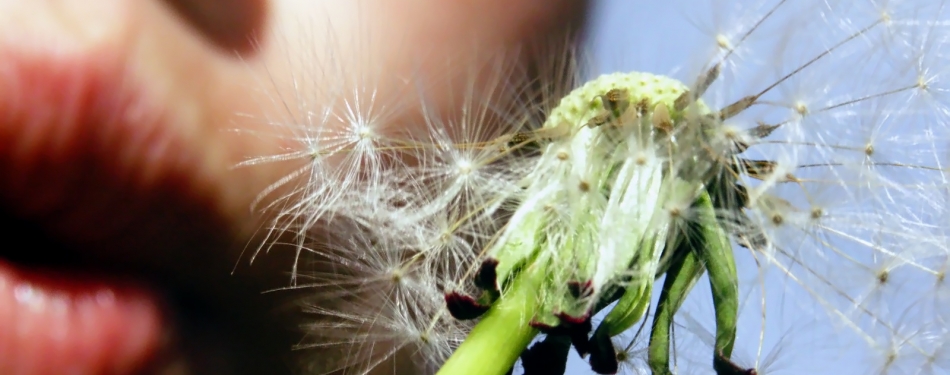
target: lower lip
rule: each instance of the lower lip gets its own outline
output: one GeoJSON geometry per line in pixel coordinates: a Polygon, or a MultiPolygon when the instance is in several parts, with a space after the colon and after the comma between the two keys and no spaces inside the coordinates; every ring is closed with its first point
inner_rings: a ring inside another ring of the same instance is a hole
{"type": "Polygon", "coordinates": [[[141,369],[160,345],[161,331],[161,314],[155,296],[146,289],[120,280],[110,280],[93,276],[43,270],[31,270],[0,262],[0,323],[0,373],[13,375],[70,374],[129,374],[141,369]]]}

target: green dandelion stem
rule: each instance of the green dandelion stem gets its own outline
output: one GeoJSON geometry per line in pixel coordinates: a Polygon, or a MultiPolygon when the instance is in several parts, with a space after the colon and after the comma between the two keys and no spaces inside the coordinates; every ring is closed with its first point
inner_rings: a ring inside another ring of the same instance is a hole
{"type": "Polygon", "coordinates": [[[510,369],[538,333],[536,329],[530,326],[531,320],[539,308],[539,303],[537,294],[544,281],[546,274],[537,269],[527,268],[513,280],[506,292],[481,319],[439,371],[437,375],[503,375],[510,369]]]}

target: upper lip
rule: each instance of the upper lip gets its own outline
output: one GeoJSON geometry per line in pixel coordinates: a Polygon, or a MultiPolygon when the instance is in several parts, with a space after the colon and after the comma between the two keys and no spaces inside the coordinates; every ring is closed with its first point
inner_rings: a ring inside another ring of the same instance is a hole
{"type": "Polygon", "coordinates": [[[287,370],[282,355],[290,348],[286,327],[273,324],[275,296],[259,294],[273,285],[263,286],[260,273],[270,267],[258,267],[231,275],[240,249],[239,237],[216,197],[215,184],[206,180],[200,155],[175,130],[179,124],[171,111],[127,75],[125,62],[103,47],[65,55],[54,49],[41,50],[27,44],[0,43],[0,177],[0,218],[13,225],[0,225],[0,232],[7,238],[24,238],[28,246],[0,246],[0,258],[57,267],[95,269],[99,272],[127,274],[164,292],[170,318],[178,327],[173,334],[181,345],[176,349],[194,373],[280,373],[287,370]],[[194,370],[208,365],[211,370],[194,370]]]}

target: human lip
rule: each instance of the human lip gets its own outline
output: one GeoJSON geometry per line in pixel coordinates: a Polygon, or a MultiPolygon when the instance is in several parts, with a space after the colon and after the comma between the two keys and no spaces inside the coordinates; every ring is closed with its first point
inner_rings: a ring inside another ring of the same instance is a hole
{"type": "MultiPolygon", "coordinates": [[[[108,202],[114,196],[116,180],[100,172],[110,169],[121,175],[119,168],[106,167],[96,154],[118,155],[116,163],[143,166],[149,162],[135,161],[129,150],[110,150],[109,147],[145,147],[151,149],[140,157],[153,158],[171,143],[157,134],[122,134],[120,121],[101,121],[102,111],[123,111],[123,103],[101,95],[104,87],[80,68],[69,72],[50,70],[52,60],[21,54],[3,56],[5,98],[0,100],[0,174],[0,204],[18,220],[26,219],[53,230],[39,235],[94,244],[129,229],[121,224],[126,218],[103,215],[102,208],[118,202],[108,202]]],[[[27,260],[23,262],[4,262],[0,268],[0,335],[0,374],[122,374],[135,372],[150,359],[160,343],[162,319],[160,298],[149,289],[122,280],[45,268],[38,269],[25,263],[66,263],[60,257],[68,256],[84,257],[81,252],[66,254],[63,248],[32,238],[9,239],[0,252],[0,258],[27,260]]],[[[111,257],[119,263],[118,253],[110,255],[105,251],[95,257],[111,257]]],[[[130,177],[133,183],[143,183],[143,177],[130,177]]]]}
{"type": "Polygon", "coordinates": [[[27,270],[23,267],[1,264],[0,269],[0,321],[5,322],[0,327],[0,373],[15,375],[24,374],[125,374],[132,373],[143,367],[160,345],[161,317],[153,295],[142,288],[130,283],[85,275],[27,270]]]}
{"type": "Polygon", "coordinates": [[[5,243],[0,249],[0,374],[127,374],[147,371],[168,340],[168,307],[162,295],[144,282],[166,275],[169,282],[175,282],[170,266],[181,251],[157,251],[178,243],[185,249],[193,232],[169,230],[175,224],[187,227],[192,220],[214,222],[207,212],[216,212],[200,179],[203,165],[192,152],[176,127],[179,122],[144,85],[138,83],[116,47],[101,41],[82,45],[37,17],[38,22],[13,32],[22,39],[0,39],[0,177],[0,217],[5,243]],[[124,275],[152,273],[134,282],[124,275]],[[181,234],[169,239],[168,232],[181,234]]]}

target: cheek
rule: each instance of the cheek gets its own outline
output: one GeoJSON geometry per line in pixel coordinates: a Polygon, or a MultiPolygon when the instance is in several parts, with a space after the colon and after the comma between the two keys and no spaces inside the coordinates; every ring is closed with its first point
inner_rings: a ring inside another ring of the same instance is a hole
{"type": "Polygon", "coordinates": [[[527,0],[514,2],[503,0],[463,0],[448,3],[436,0],[423,0],[421,1],[399,1],[387,2],[380,7],[385,9],[380,12],[381,16],[403,21],[401,27],[406,30],[417,40],[431,46],[436,46],[446,51],[461,52],[464,46],[476,37],[479,43],[484,43],[484,47],[495,48],[522,43],[527,40],[550,38],[556,39],[560,36],[552,36],[571,30],[576,31],[586,16],[587,2],[575,0],[527,0]]]}

